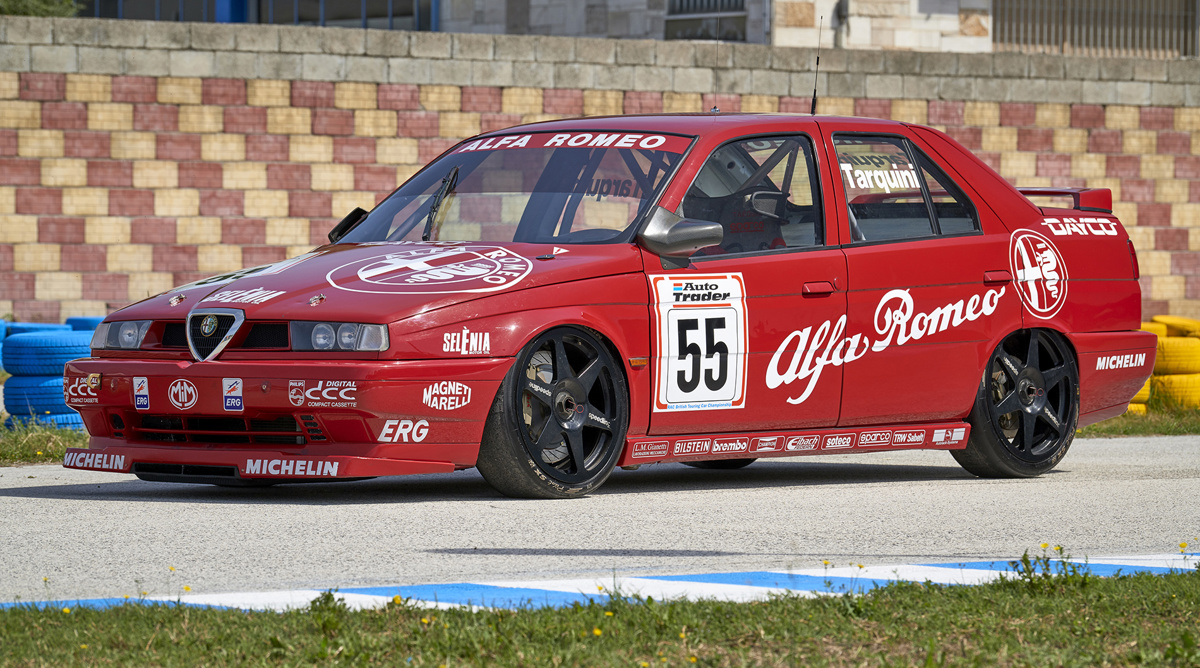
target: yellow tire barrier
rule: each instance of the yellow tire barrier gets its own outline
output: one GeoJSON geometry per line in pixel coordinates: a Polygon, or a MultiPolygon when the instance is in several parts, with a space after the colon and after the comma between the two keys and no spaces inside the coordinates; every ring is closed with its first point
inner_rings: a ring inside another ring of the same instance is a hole
{"type": "Polygon", "coordinates": [[[1140,330],[1150,332],[1161,338],[1167,336],[1167,332],[1168,328],[1165,324],[1156,322],[1141,322],[1140,330]]]}
{"type": "Polygon", "coordinates": [[[1153,322],[1162,324],[1166,326],[1168,336],[1186,336],[1194,334],[1200,334],[1200,320],[1184,317],[1165,315],[1161,315],[1152,317],[1153,322]]]}
{"type": "Polygon", "coordinates": [[[1166,396],[1169,401],[1185,408],[1200,408],[1200,373],[1159,376],[1153,377],[1153,392],[1157,395],[1166,396]]]}
{"type": "Polygon", "coordinates": [[[1128,407],[1126,413],[1127,415],[1144,416],[1147,414],[1147,408],[1146,404],[1132,403],[1128,407]]]}
{"type": "Polygon", "coordinates": [[[1200,338],[1167,336],[1159,338],[1157,342],[1157,355],[1153,371],[1155,375],[1193,374],[1200,373],[1200,338]]]}
{"type": "Polygon", "coordinates": [[[1145,404],[1149,401],[1151,392],[1150,387],[1150,379],[1147,379],[1147,381],[1131,401],[1132,404],[1145,404]]]}

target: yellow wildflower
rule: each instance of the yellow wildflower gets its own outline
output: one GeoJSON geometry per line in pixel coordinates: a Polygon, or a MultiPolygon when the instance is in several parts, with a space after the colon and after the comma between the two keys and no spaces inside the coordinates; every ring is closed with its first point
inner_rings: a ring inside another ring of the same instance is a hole
{"type": "Polygon", "coordinates": [[[602,630],[597,627],[594,627],[593,631],[593,635],[596,636],[601,636],[602,634],[602,630]]]}

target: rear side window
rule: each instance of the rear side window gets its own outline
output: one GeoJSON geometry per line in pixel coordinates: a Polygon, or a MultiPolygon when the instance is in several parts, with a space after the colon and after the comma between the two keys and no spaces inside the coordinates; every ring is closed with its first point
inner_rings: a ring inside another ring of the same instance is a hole
{"type": "Polygon", "coordinates": [[[927,238],[934,236],[970,233],[980,229],[974,207],[957,186],[930,160],[903,138],[890,136],[835,135],[834,142],[840,172],[845,186],[852,241],[869,242],[927,238]]]}

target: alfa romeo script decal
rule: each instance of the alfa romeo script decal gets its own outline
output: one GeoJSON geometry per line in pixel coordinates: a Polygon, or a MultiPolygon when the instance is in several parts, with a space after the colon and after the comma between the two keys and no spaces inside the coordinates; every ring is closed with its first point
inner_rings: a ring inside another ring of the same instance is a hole
{"type": "Polygon", "coordinates": [[[337,267],[327,274],[328,283],[335,288],[354,292],[378,294],[436,294],[490,292],[506,289],[518,283],[532,271],[532,264],[529,259],[501,247],[478,245],[426,246],[398,247],[388,253],[354,261],[337,267]]]}
{"type": "Polygon", "coordinates": [[[743,407],[746,381],[745,355],[747,326],[744,282],[740,273],[703,275],[658,275],[650,277],[651,291],[656,301],[657,351],[657,383],[654,411],[665,411],[727,409],[743,407]]]}

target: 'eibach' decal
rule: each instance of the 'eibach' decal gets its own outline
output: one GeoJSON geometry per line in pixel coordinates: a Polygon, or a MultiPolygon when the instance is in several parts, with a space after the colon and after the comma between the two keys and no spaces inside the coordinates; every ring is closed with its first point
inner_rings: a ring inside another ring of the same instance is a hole
{"type": "Polygon", "coordinates": [[[747,326],[744,282],[741,273],[718,274],[656,275],[650,277],[651,291],[656,301],[657,351],[657,383],[654,412],[743,408],[745,399],[747,326]]]}

